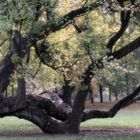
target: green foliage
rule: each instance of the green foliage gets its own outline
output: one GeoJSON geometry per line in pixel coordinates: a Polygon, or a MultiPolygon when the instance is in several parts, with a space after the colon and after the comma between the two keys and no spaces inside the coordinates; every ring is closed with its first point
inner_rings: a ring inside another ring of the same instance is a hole
{"type": "MultiPolygon", "coordinates": [[[[20,70],[19,75],[23,75],[27,77],[33,77],[37,71],[36,78],[40,84],[45,86],[52,85],[48,83],[56,83],[61,86],[64,82],[63,81],[63,74],[70,80],[72,85],[79,87],[80,83],[82,80],[82,76],[90,63],[91,63],[91,58],[95,64],[101,57],[104,64],[104,70],[99,71],[97,67],[93,70],[95,74],[95,78],[102,82],[104,84],[108,83],[114,90],[119,89],[117,90],[124,93],[126,85],[125,78],[126,73],[128,74],[128,78],[131,88],[139,82],[138,78],[139,74],[139,59],[134,57],[133,55],[128,55],[132,58],[127,57],[125,60],[118,61],[108,62],[106,55],[111,50],[106,49],[106,45],[110,38],[119,30],[120,26],[120,8],[117,1],[110,1],[108,0],[104,1],[104,5],[89,13],[80,17],[77,17],[73,20],[66,24],[71,24],[66,27],[62,27],[62,29],[56,32],[49,32],[47,35],[43,34],[56,24],[54,23],[59,23],[67,13],[80,7],[85,3],[81,0],[71,1],[66,0],[62,1],[54,0],[40,0],[38,4],[38,0],[18,0],[14,3],[12,0],[0,1],[0,34],[1,36],[0,41],[6,38],[7,40],[5,44],[1,46],[1,50],[0,57],[2,58],[6,53],[10,47],[10,42],[11,37],[10,30],[20,30],[23,37],[30,37],[30,35],[44,35],[44,39],[37,41],[38,49],[44,62],[47,66],[41,65],[38,71],[40,61],[36,54],[34,49],[31,48],[30,55],[30,63],[26,65],[26,58],[22,60],[24,64],[20,70]],[[125,68],[124,63],[125,61],[129,62],[127,68],[125,68]],[[37,10],[40,10],[39,13],[38,19],[36,19],[38,12],[37,10]],[[132,64],[134,61],[138,62],[134,65],[132,64]],[[36,8],[41,5],[41,9],[36,8]]],[[[132,13],[133,19],[131,19],[131,23],[126,31],[123,36],[113,47],[113,51],[118,50],[138,36],[140,31],[139,29],[139,25],[134,23],[139,23],[139,10],[135,9],[132,13]]],[[[12,57],[12,61],[16,63],[21,60],[14,54],[12,57]]],[[[125,2],[125,7],[129,8],[131,2],[125,2]]],[[[86,4],[87,5],[93,1],[88,0],[86,4]]]]}

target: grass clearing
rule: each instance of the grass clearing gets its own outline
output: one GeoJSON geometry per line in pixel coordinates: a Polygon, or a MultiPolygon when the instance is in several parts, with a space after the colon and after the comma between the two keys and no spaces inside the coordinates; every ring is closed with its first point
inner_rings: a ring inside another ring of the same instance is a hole
{"type": "Polygon", "coordinates": [[[24,130],[28,131],[35,130],[39,129],[39,128],[30,122],[22,119],[19,119],[15,117],[6,117],[1,119],[0,120],[0,132],[5,132],[20,131],[26,131],[24,130]]]}
{"type": "Polygon", "coordinates": [[[88,128],[103,127],[110,127],[108,128],[112,127],[110,128],[115,127],[123,127],[136,128],[140,128],[140,110],[123,110],[125,111],[120,111],[114,118],[100,119],[95,119],[89,120],[81,124],[81,128],[88,128]]]}

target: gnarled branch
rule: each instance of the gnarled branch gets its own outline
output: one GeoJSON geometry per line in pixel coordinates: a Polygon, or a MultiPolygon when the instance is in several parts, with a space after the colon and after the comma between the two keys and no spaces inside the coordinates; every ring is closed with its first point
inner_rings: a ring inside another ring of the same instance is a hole
{"type": "Polygon", "coordinates": [[[133,103],[133,100],[135,100],[135,98],[140,92],[140,85],[134,92],[120,100],[107,111],[93,110],[89,111],[84,113],[82,120],[83,121],[85,121],[89,119],[98,118],[107,118],[111,117],[110,118],[114,117],[119,110],[133,103]]]}

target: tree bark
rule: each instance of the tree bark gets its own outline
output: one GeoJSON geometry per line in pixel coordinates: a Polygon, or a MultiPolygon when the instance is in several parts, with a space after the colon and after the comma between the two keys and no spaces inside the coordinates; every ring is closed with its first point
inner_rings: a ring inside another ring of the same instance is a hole
{"type": "Polygon", "coordinates": [[[88,92],[88,90],[80,90],[77,94],[75,98],[73,106],[71,116],[70,114],[70,118],[67,122],[68,128],[67,132],[68,130],[68,133],[74,134],[78,134],[79,132],[79,131],[81,120],[83,116],[83,112],[85,107],[84,107],[86,99],[88,92]]]}
{"type": "Polygon", "coordinates": [[[15,65],[12,61],[12,57],[13,53],[11,49],[0,63],[0,96],[2,99],[4,91],[6,90],[9,83],[9,80],[10,76],[13,72],[15,68],[15,65]]]}
{"type": "Polygon", "coordinates": [[[18,106],[18,108],[24,107],[26,104],[25,105],[26,101],[25,103],[26,97],[26,83],[24,78],[22,77],[20,78],[18,78],[17,81],[18,85],[17,90],[16,100],[15,104],[19,105],[18,106]]]}

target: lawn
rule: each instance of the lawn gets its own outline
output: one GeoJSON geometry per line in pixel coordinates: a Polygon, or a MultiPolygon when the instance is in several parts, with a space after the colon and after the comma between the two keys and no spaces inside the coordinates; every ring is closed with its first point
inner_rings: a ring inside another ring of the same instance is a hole
{"type": "Polygon", "coordinates": [[[82,123],[81,127],[83,128],[87,128],[102,127],[110,127],[108,128],[112,127],[110,128],[115,127],[123,127],[136,128],[140,128],[140,110],[123,110],[125,111],[120,111],[114,118],[100,119],[94,119],[87,121],[83,123],[82,123]]]}
{"type": "MultiPolygon", "coordinates": [[[[27,121],[13,117],[5,117],[7,118],[0,119],[0,133],[5,135],[0,135],[0,140],[138,140],[140,139],[140,135],[139,137],[108,137],[102,138],[104,137],[83,136],[78,136],[80,137],[73,136],[51,135],[42,134],[42,133],[38,127],[37,127],[33,124],[27,121]],[[28,135],[25,134],[27,133],[28,135]]],[[[119,128],[123,127],[136,128],[140,128],[140,111],[138,110],[122,110],[124,111],[120,111],[114,118],[108,119],[95,119],[84,122],[81,126],[81,129],[108,128],[115,128],[119,127],[119,128]]]]}

